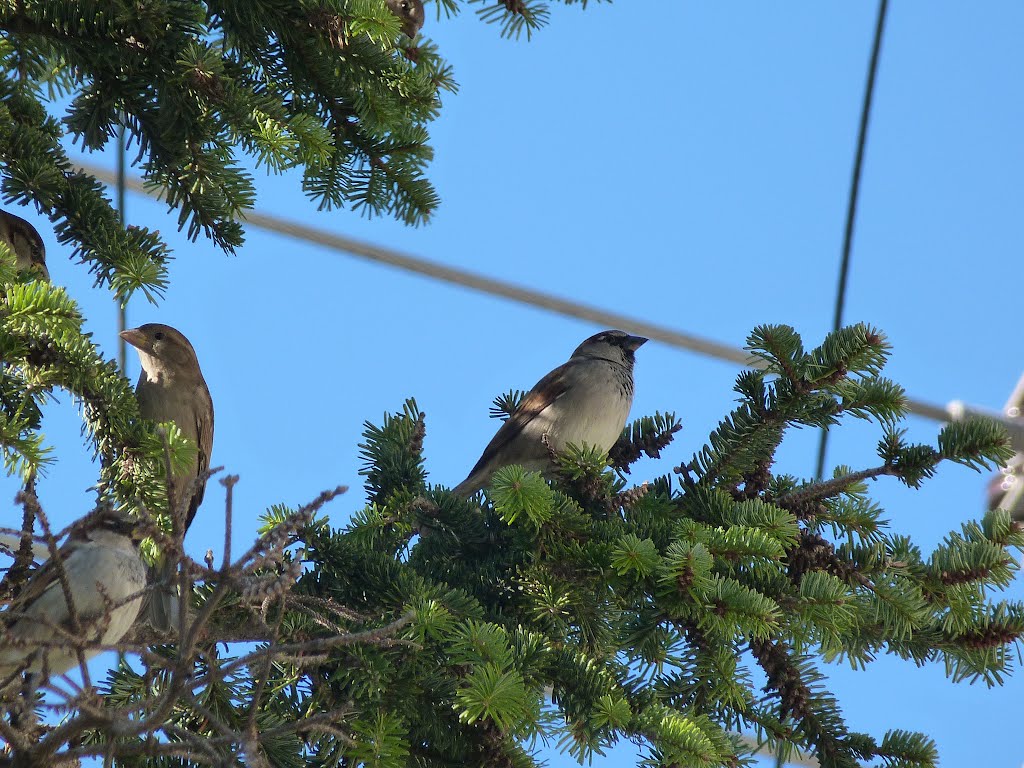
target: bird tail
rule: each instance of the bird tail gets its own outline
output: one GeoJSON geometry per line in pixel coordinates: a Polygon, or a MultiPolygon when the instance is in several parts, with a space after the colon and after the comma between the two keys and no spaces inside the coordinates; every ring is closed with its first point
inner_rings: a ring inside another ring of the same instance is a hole
{"type": "Polygon", "coordinates": [[[462,498],[468,498],[478,491],[483,488],[489,478],[483,472],[479,472],[470,475],[458,485],[450,490],[453,494],[462,498]]]}
{"type": "Polygon", "coordinates": [[[180,597],[178,593],[176,570],[171,563],[165,562],[150,567],[148,580],[152,588],[149,594],[149,599],[146,611],[147,619],[152,628],[160,632],[168,632],[178,626],[180,613],[180,597]]]}

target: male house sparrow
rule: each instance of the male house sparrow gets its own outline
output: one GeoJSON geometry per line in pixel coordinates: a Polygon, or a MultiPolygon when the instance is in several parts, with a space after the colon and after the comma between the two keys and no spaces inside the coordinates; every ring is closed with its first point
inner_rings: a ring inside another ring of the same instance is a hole
{"type": "Polygon", "coordinates": [[[18,270],[34,270],[40,274],[43,280],[49,281],[49,275],[45,261],[45,249],[42,239],[35,227],[27,221],[13,214],[0,210],[0,240],[6,243],[15,253],[18,270]]]}
{"type": "Polygon", "coordinates": [[[422,0],[385,0],[386,4],[393,14],[402,21],[402,32],[411,39],[415,38],[417,34],[424,24],[425,18],[425,13],[422,0]]]}
{"type": "MultiPolygon", "coordinates": [[[[146,571],[137,548],[142,537],[136,520],[124,513],[108,507],[99,510],[80,521],[57,552],[57,558],[49,560],[32,574],[14,602],[0,617],[11,620],[0,632],[0,677],[7,677],[18,671],[59,675],[78,665],[78,657],[72,644],[62,644],[61,630],[70,633],[75,631],[56,561],[62,566],[82,635],[76,640],[107,645],[118,642],[132,626],[140,610],[146,583],[146,571]]],[[[85,658],[97,655],[97,649],[84,650],[85,658]]]]}
{"type": "MultiPolygon", "coordinates": [[[[212,400],[193,347],[182,333],[167,325],[151,323],[119,333],[123,339],[138,350],[142,370],[136,389],[141,417],[158,422],[173,422],[182,433],[197,445],[196,458],[188,469],[170,478],[176,505],[180,508],[185,501],[180,495],[189,492],[196,479],[209,468],[214,432],[214,413],[212,400]]],[[[162,631],[170,629],[176,622],[178,600],[172,585],[175,566],[164,562],[154,575],[154,581],[166,585],[155,592],[150,602],[148,616],[153,628],[162,631]]],[[[205,482],[200,482],[188,500],[182,532],[187,531],[204,496],[205,482]]]]}
{"type": "Polygon", "coordinates": [[[533,387],[513,414],[499,429],[466,479],[452,490],[459,496],[469,496],[487,484],[494,472],[505,466],[517,464],[533,472],[550,467],[550,449],[561,453],[569,443],[592,446],[607,452],[620,436],[632,404],[634,385],[633,379],[634,353],[648,339],[616,330],[608,330],[594,335],[579,345],[568,361],[546,375],[533,387]]]}

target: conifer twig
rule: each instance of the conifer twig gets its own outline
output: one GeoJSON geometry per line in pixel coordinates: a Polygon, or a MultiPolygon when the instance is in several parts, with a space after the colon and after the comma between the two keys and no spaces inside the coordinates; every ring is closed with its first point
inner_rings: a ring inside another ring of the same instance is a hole
{"type": "Polygon", "coordinates": [[[786,509],[792,509],[801,507],[809,502],[822,500],[833,497],[843,492],[852,485],[867,479],[871,479],[883,476],[897,476],[899,472],[898,468],[888,464],[872,468],[858,471],[824,481],[810,483],[794,490],[776,499],[774,503],[786,509]]]}

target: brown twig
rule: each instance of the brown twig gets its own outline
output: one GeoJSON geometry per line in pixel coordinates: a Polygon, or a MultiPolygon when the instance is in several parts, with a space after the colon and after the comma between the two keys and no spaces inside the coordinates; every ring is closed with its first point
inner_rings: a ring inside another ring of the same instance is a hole
{"type": "MultiPolygon", "coordinates": [[[[262,731],[257,721],[276,664],[302,669],[324,662],[334,649],[359,644],[418,647],[414,642],[394,636],[414,618],[411,612],[383,626],[352,632],[345,625],[373,620],[328,599],[290,593],[303,568],[302,556],[290,558],[287,551],[322,506],[346,490],[343,486],[325,492],[262,535],[238,558],[231,557],[234,476],[225,477],[227,534],[220,569],[204,567],[184,554],[177,528],[172,535],[161,534],[150,511],[139,504],[139,525],[150,528],[177,572],[182,596],[191,594],[193,580],[213,584],[212,592],[194,615],[182,609],[177,634],[171,639],[141,624],[117,643],[100,645],[82,632],[82,618],[75,613],[70,628],[58,627],[44,640],[26,644],[43,651],[47,648],[74,649],[82,662],[85,651],[113,650],[136,653],[149,673],[163,672],[162,681],[154,673],[141,697],[117,707],[97,696],[83,668],[84,686],[78,687],[70,678],[27,680],[25,691],[42,691],[42,709],[55,713],[73,713],[57,726],[41,729],[13,717],[17,701],[5,706],[13,718],[0,722],[0,738],[7,742],[14,758],[27,765],[59,765],[94,756],[112,759],[134,757],[178,757],[202,764],[221,765],[227,755],[242,752],[253,765],[265,757],[261,742],[280,733],[330,733],[346,743],[354,743],[351,735],[338,725],[348,710],[324,713],[262,731]],[[250,670],[253,681],[245,725],[235,726],[202,701],[201,691],[242,670],[250,670]],[[285,616],[295,612],[313,618],[326,636],[282,643],[285,616]],[[260,641],[268,644],[225,662],[206,656],[209,642],[260,641]],[[192,732],[178,724],[177,708],[184,708],[206,723],[207,733],[192,732]],[[228,610],[222,620],[217,610],[228,598],[241,598],[240,611],[228,610]],[[168,658],[166,650],[150,650],[149,643],[165,643],[170,639],[177,641],[176,653],[168,658]],[[82,736],[90,729],[106,734],[106,740],[83,745],[82,736]],[[208,671],[196,676],[197,663],[208,671]]],[[[60,570],[56,539],[40,509],[41,538],[60,570]]],[[[117,602],[104,598],[104,618],[122,604],[138,598],[137,594],[117,602]]],[[[63,574],[64,595],[74,613],[67,575],[63,574]]],[[[19,619],[19,612],[8,612],[8,619],[19,619]]]]}
{"type": "Polygon", "coordinates": [[[226,491],[225,512],[225,530],[223,556],[221,569],[223,573],[226,573],[231,561],[231,548],[233,513],[233,489],[240,479],[238,475],[228,475],[220,480],[221,485],[225,486],[226,491]]]}
{"type": "Polygon", "coordinates": [[[890,464],[880,466],[854,472],[825,481],[810,483],[781,496],[775,500],[775,504],[788,510],[792,510],[809,502],[820,501],[840,494],[853,485],[864,480],[884,476],[894,476],[899,474],[898,468],[890,464]]]}
{"type": "Polygon", "coordinates": [[[0,585],[0,599],[17,597],[26,578],[33,561],[33,533],[35,520],[40,507],[35,491],[35,474],[33,473],[27,481],[24,488],[17,496],[15,502],[23,505],[23,518],[21,528],[19,532],[20,542],[12,565],[0,585]]]}

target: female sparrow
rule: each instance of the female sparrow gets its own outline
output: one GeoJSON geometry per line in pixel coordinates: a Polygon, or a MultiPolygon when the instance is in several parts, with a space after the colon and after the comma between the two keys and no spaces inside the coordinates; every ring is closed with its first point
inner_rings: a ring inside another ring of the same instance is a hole
{"type": "MultiPolygon", "coordinates": [[[[177,508],[171,512],[177,516],[180,508],[186,511],[180,529],[183,534],[191,524],[204,496],[205,481],[195,483],[209,467],[214,431],[214,410],[210,393],[202,374],[194,349],[183,334],[168,325],[152,323],[120,332],[120,336],[138,351],[142,369],[136,390],[141,417],[158,422],[173,422],[185,437],[194,442],[198,450],[190,467],[169,479],[177,508]],[[187,500],[181,495],[190,491],[194,488],[187,500]]],[[[174,564],[165,562],[156,570],[155,581],[166,585],[155,593],[149,607],[149,620],[155,629],[166,631],[176,624],[178,601],[171,584],[175,570],[174,564]]]]}

